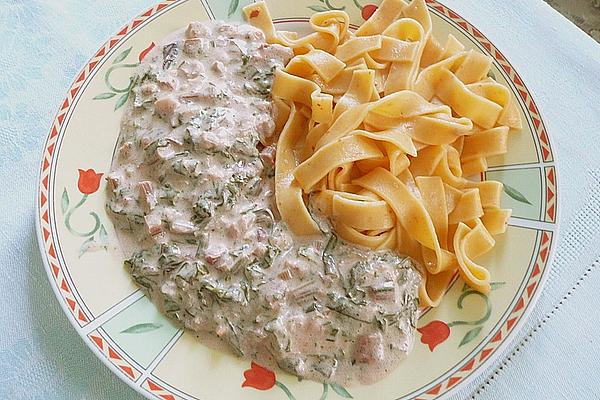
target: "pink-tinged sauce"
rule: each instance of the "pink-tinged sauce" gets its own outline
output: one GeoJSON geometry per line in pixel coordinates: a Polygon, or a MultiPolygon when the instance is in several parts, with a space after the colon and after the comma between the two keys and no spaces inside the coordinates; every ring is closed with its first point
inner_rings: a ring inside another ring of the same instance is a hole
{"type": "Polygon", "coordinates": [[[323,233],[312,237],[295,237],[279,219],[274,200],[273,160],[276,148],[260,144],[271,142],[275,126],[270,94],[274,69],[283,67],[293,55],[283,46],[266,44],[262,33],[251,26],[220,23],[192,23],[187,29],[175,33],[149,55],[139,69],[131,100],[122,121],[120,137],[109,177],[109,199],[106,206],[117,228],[126,258],[125,264],[137,284],[145,290],[162,312],[193,332],[205,344],[311,380],[341,384],[372,383],[386,376],[412,349],[417,313],[417,288],[421,280],[410,259],[387,252],[377,252],[343,243],[331,230],[329,223],[315,214],[323,233]]]}

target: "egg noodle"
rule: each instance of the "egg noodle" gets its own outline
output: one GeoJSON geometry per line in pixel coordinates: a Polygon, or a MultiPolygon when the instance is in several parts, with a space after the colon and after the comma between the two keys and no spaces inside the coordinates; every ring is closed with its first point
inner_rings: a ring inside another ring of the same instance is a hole
{"type": "Polygon", "coordinates": [[[308,209],[308,202],[330,218],[338,235],[349,242],[375,249],[395,249],[421,262],[423,281],[420,294],[421,305],[437,306],[456,271],[471,288],[484,293],[490,292],[490,272],[473,260],[494,248],[494,235],[504,233],[512,210],[500,209],[501,182],[466,179],[486,171],[488,157],[506,153],[509,131],[522,129],[516,102],[507,88],[488,76],[492,58],[468,49],[450,34],[443,45],[433,36],[431,18],[424,0],[383,0],[376,12],[354,32],[349,31],[349,16],[343,11],[318,12],[310,18],[311,33],[300,38],[296,33],[276,31],[265,2],[258,2],[243,8],[248,22],[262,30],[268,41],[292,48],[295,56],[284,69],[275,72],[272,94],[277,110],[278,137],[275,176],[277,205],[282,218],[296,235],[315,234],[319,229],[308,209]]]}

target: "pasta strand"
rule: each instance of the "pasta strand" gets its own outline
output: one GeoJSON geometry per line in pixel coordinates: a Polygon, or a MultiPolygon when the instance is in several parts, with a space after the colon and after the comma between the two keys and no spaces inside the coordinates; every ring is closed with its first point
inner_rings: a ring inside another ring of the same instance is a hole
{"type": "Polygon", "coordinates": [[[517,102],[509,88],[489,77],[493,58],[468,48],[450,33],[441,41],[434,36],[430,14],[424,0],[383,0],[375,13],[354,32],[349,31],[349,16],[342,10],[315,13],[310,20],[311,33],[303,36],[290,32],[277,32],[263,0],[247,6],[243,10],[249,23],[263,30],[268,42],[292,48],[295,55],[283,70],[276,70],[272,89],[276,131],[279,135],[275,165],[276,202],[282,219],[297,236],[318,233],[319,229],[309,210],[329,218],[338,236],[349,242],[374,249],[389,249],[413,257],[423,278],[419,294],[423,306],[438,306],[449,285],[457,275],[473,289],[487,294],[490,290],[491,271],[476,262],[477,257],[491,251],[495,244],[493,236],[504,233],[512,211],[500,207],[502,183],[479,179],[487,171],[489,158],[503,155],[508,151],[510,131],[522,129],[522,119],[517,102]]]}

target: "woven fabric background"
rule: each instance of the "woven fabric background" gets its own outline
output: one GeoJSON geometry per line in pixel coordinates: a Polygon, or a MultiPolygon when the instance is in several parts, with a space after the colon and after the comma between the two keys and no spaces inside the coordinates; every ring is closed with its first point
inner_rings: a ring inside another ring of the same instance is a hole
{"type": "MultiPolygon", "coordinates": [[[[37,176],[42,146],[57,108],[76,74],[103,42],[134,16],[153,5],[151,0],[0,0],[0,172],[0,392],[0,399],[137,400],[141,398],[108,370],[87,348],[69,324],[48,284],[37,247],[34,223],[37,176]]],[[[600,384],[597,375],[600,365],[598,320],[600,316],[598,304],[600,239],[600,46],[540,0],[503,1],[497,0],[441,0],[484,33],[503,53],[519,73],[534,96],[551,137],[558,168],[561,231],[557,252],[546,288],[527,325],[504,355],[455,398],[496,399],[600,399],[600,384]]]]}

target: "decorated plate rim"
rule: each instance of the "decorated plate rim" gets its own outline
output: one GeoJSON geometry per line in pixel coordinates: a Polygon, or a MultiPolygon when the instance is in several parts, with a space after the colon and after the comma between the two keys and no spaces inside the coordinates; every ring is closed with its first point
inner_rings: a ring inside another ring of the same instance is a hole
{"type": "MultiPolygon", "coordinates": [[[[555,189],[552,224],[539,231],[539,249],[536,238],[536,252],[532,255],[531,273],[526,274],[513,299],[496,324],[478,346],[452,368],[422,387],[403,396],[402,399],[414,398],[423,399],[444,399],[450,397],[492,366],[492,362],[500,356],[507,347],[513,344],[534,308],[547,280],[556,248],[561,210],[558,195],[559,184],[557,166],[551,147],[551,135],[545,129],[541,114],[523,81],[504,56],[482,33],[452,10],[435,0],[426,0],[430,10],[462,32],[477,46],[484,47],[502,67],[504,76],[519,93],[520,100],[527,109],[527,117],[532,119],[539,142],[541,157],[536,164],[545,175],[548,167],[552,168],[555,189]],[[495,347],[487,348],[491,343],[498,343],[495,347]],[[465,371],[465,376],[456,376],[465,371]],[[518,314],[511,320],[511,314],[518,314]],[[541,147],[543,141],[547,149],[541,147]],[[503,328],[508,328],[503,335],[503,328]],[[510,321],[514,321],[509,328],[510,321]]],[[[90,321],[72,294],[70,285],[63,275],[64,265],[57,259],[52,238],[52,230],[48,214],[50,199],[48,195],[50,175],[56,170],[54,165],[58,152],[54,152],[56,144],[64,135],[65,117],[76,109],[71,107],[78,95],[85,90],[80,90],[98,70],[100,61],[111,56],[117,45],[128,38],[147,21],[157,18],[172,7],[191,0],[163,0],[133,19],[106,42],[102,46],[78,73],[54,119],[43,148],[38,179],[39,189],[36,193],[36,234],[44,266],[51,286],[70,323],[93,353],[116,375],[138,393],[150,399],[175,400],[178,390],[154,377],[151,371],[139,371],[116,353],[109,342],[98,331],[100,327],[86,334],[83,329],[90,321]]],[[[179,332],[171,340],[181,337],[179,332]]],[[[204,0],[197,0],[204,5],[204,0]]]]}

